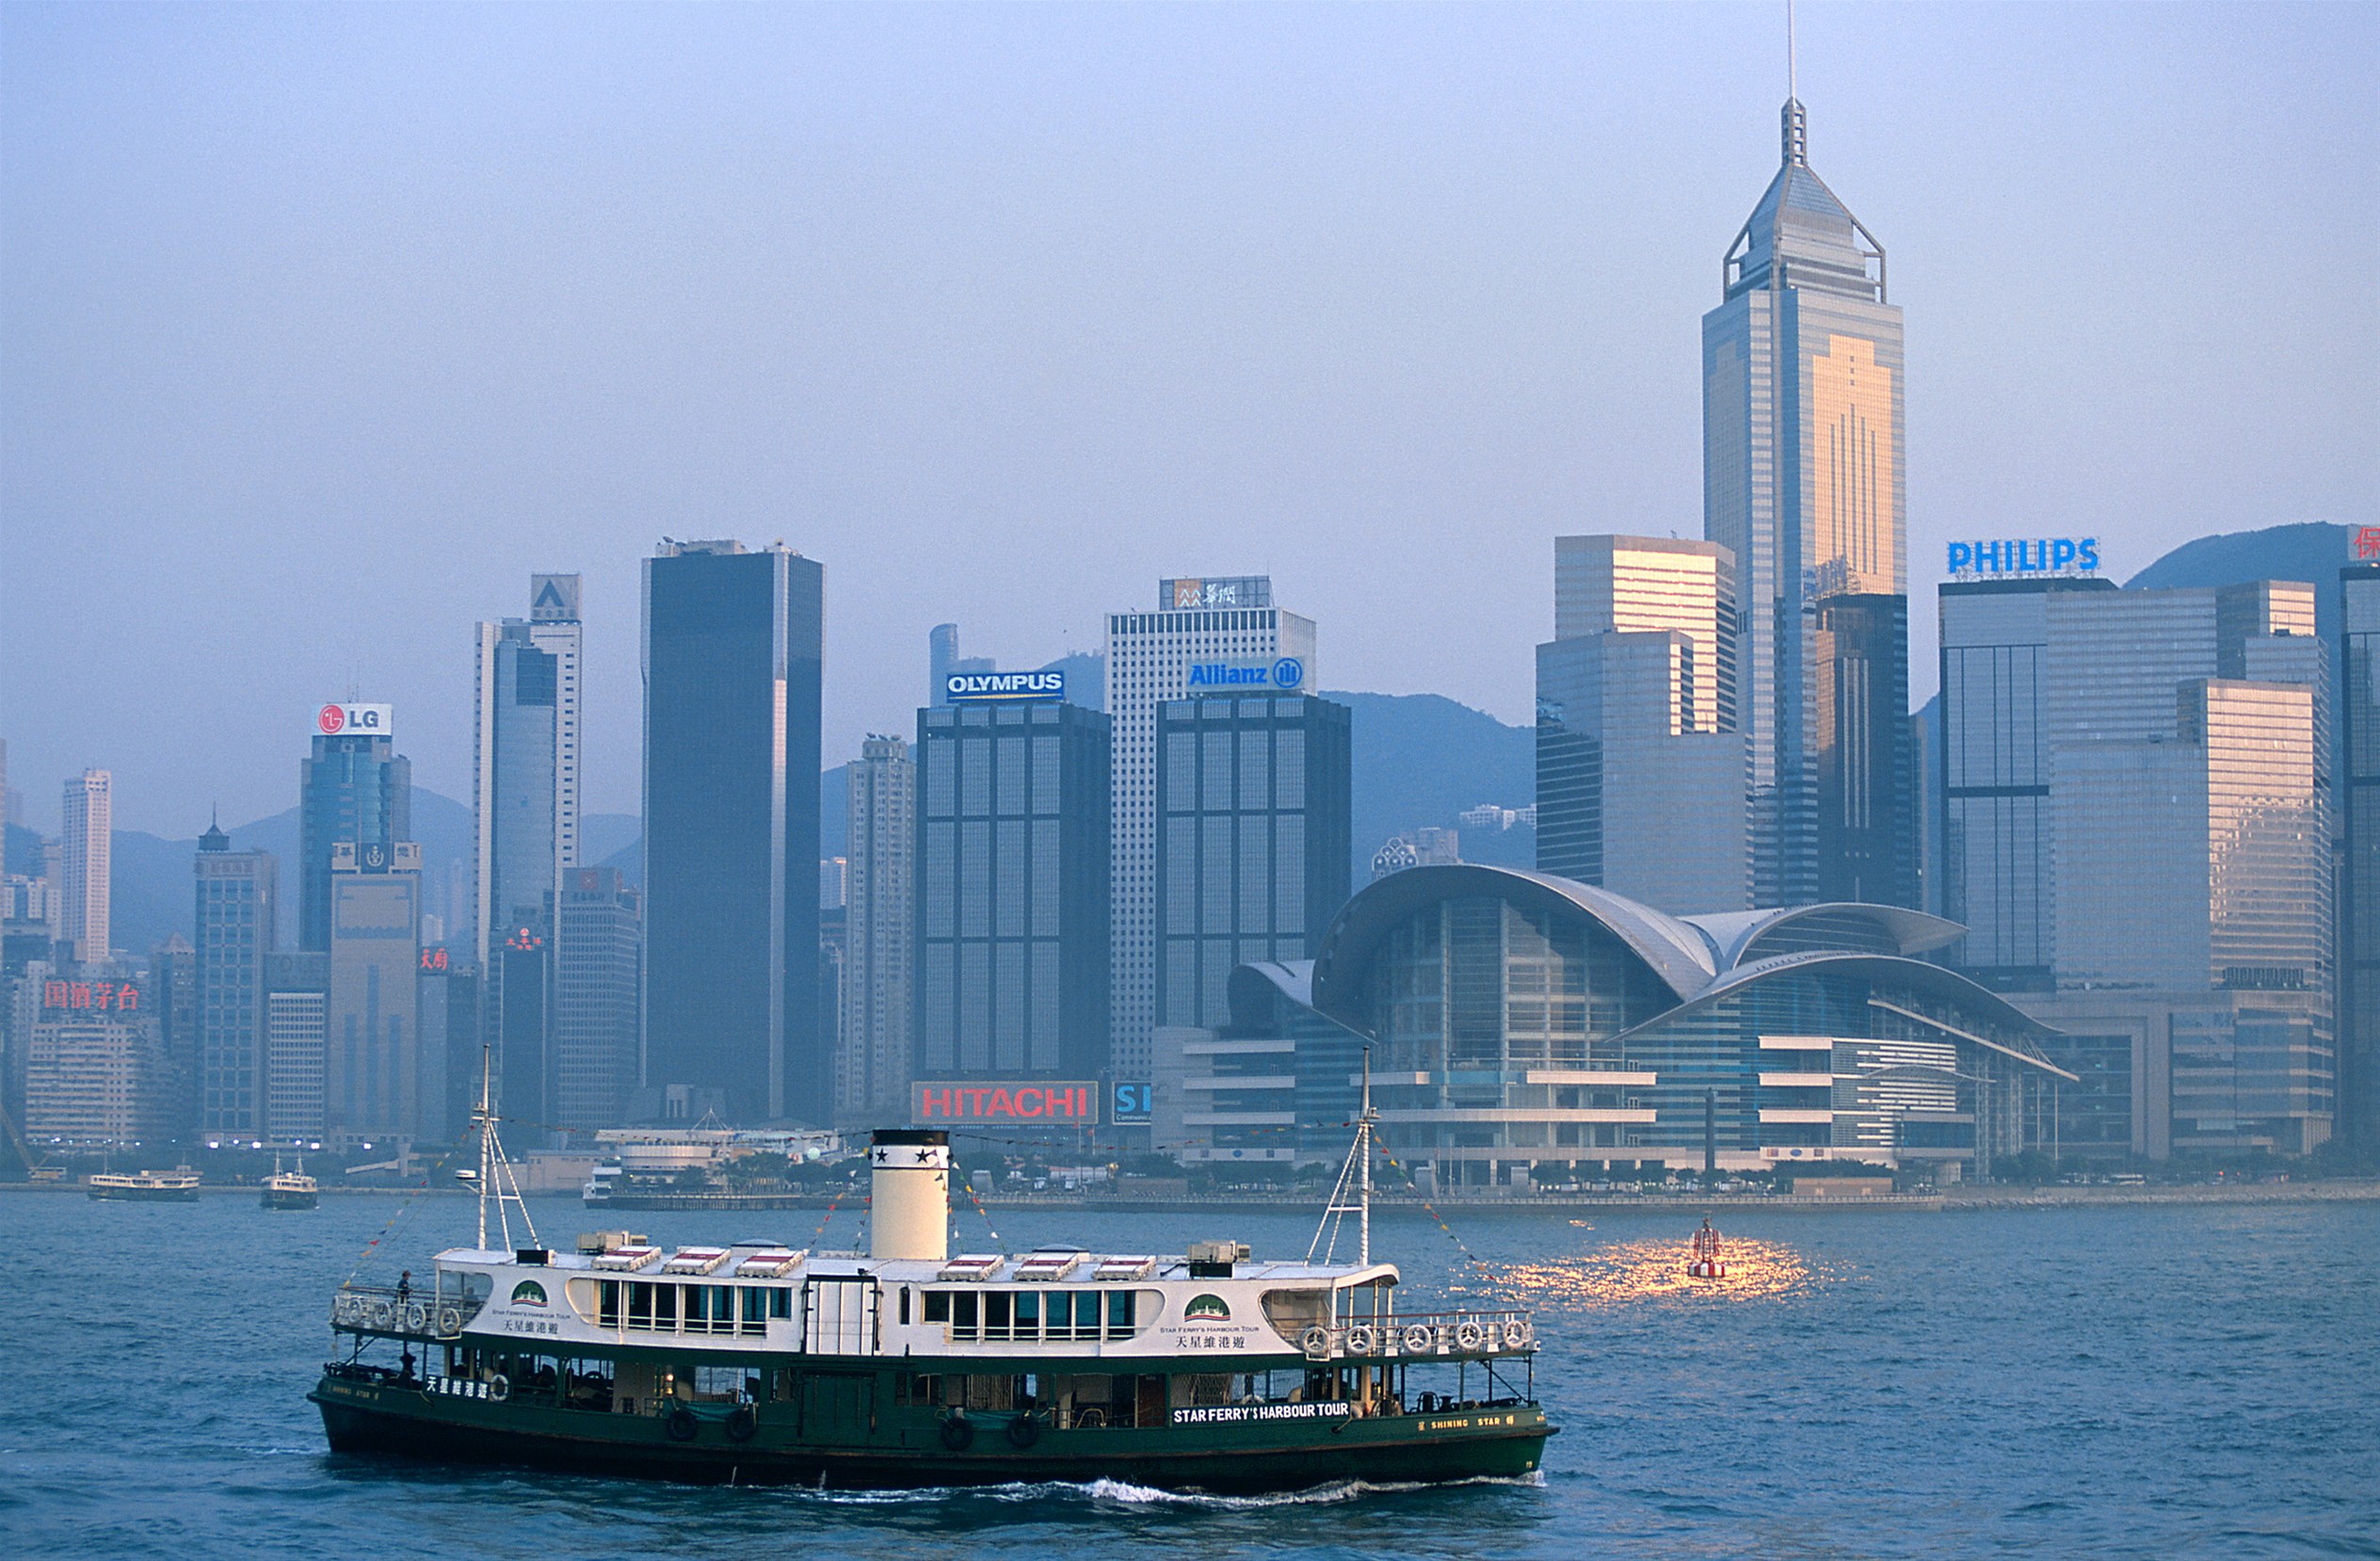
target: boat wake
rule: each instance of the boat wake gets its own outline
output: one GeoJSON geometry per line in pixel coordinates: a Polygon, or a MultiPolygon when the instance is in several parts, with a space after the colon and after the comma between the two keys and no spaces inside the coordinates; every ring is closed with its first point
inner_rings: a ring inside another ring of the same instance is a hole
{"type": "Polygon", "coordinates": [[[1013,1505],[1069,1500],[1131,1507],[1232,1511],[1341,1504],[1426,1489],[1443,1490],[1469,1486],[1542,1488],[1546,1482],[1541,1471],[1519,1477],[1482,1476],[1457,1481],[1429,1482],[1335,1482],[1298,1490],[1254,1495],[1232,1495],[1166,1489],[1106,1478],[1084,1482],[1020,1482],[991,1486],[946,1487],[894,1490],[837,1490],[786,1489],[781,1493],[792,1500],[838,1505],[941,1505],[972,1499],[1013,1505]]]}

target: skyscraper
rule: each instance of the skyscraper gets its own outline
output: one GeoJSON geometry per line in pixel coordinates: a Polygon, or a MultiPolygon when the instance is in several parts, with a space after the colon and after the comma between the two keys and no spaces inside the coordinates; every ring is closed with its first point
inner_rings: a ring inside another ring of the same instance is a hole
{"type": "Polygon", "coordinates": [[[914,1077],[918,1079],[1020,1079],[1096,1081],[1108,1058],[1110,976],[1108,944],[1110,723],[1105,715],[1053,699],[959,702],[920,711],[916,751],[918,826],[914,1077]]]}
{"type": "Polygon", "coordinates": [[[373,847],[342,841],[334,850],[331,877],[328,1060],[325,1071],[325,1112],[330,1132],[366,1136],[418,1133],[420,1075],[416,1017],[420,902],[420,846],[401,841],[388,857],[378,856],[373,847]]]}
{"type": "Polygon", "coordinates": [[[265,959],[275,947],[279,869],[275,857],[260,850],[231,852],[229,836],[211,824],[194,860],[195,893],[194,933],[199,1080],[199,1127],[213,1132],[261,1134],[266,1126],[268,1060],[265,1033],[265,959]]]}
{"type": "Polygon", "coordinates": [[[2342,630],[2338,694],[2344,761],[2344,793],[2335,799],[2343,843],[2342,893],[2337,934],[2340,1127],[2351,1149],[2368,1156],[2380,1149],[2380,562],[2365,561],[2342,566],[2340,582],[2342,630]]]}
{"type": "Polygon", "coordinates": [[[1228,982],[1238,964],[1311,958],[1326,926],[1350,893],[1351,713],[1345,705],[1310,696],[1257,696],[1171,700],[1158,706],[1155,784],[1158,829],[1153,896],[1159,935],[1154,978],[1155,1013],[1159,1026],[1219,1027],[1229,1022],[1228,982]]]}
{"type": "Polygon", "coordinates": [[[1741,603],[1739,701],[1749,749],[1749,797],[1755,903],[1765,907],[1851,897],[1896,901],[1914,891],[1914,873],[1828,854],[1854,835],[1861,852],[1882,834],[1914,843],[1906,793],[1913,778],[1903,733],[1906,711],[1873,704],[1907,681],[1906,622],[1895,635],[1889,602],[1829,614],[1821,610],[1834,597],[1906,599],[1902,312],[1887,300],[1884,250],[1809,168],[1803,105],[1790,98],[1782,111],[1782,166],[1723,260],[1723,302],[1703,317],[1706,537],[1734,553],[1741,603]],[[1840,665],[1848,633],[1854,665],[1840,665]]]}
{"type": "Polygon", "coordinates": [[[593,1130],[619,1125],[636,1075],[641,966],[641,898],[616,868],[577,868],[565,875],[554,915],[553,995],[549,1021],[552,1063],[551,1120],[560,1127],[593,1130]]]}
{"type": "Polygon", "coordinates": [[[338,845],[353,845],[367,871],[383,871],[393,861],[398,843],[411,840],[410,761],[393,750],[393,707],[383,704],[325,704],[317,713],[310,757],[301,762],[298,947],[309,952],[329,952],[331,939],[331,861],[338,845]]]}
{"type": "Polygon", "coordinates": [[[88,769],[65,783],[60,880],[60,940],[71,946],[71,958],[90,964],[107,961],[111,952],[110,882],[112,829],[111,776],[107,770],[88,769]]]}
{"type": "Polygon", "coordinates": [[[916,772],[907,742],[898,736],[872,735],[864,741],[860,759],[846,771],[849,852],[846,867],[846,931],[838,1078],[838,1113],[853,1124],[906,1120],[911,1059],[915,933],[916,772]]]}
{"type": "MultiPolygon", "coordinates": [[[[488,970],[500,970],[498,949],[518,923],[542,917],[566,871],[576,865],[579,813],[581,657],[580,577],[574,573],[532,576],[530,618],[477,624],[474,678],[474,772],[473,946],[488,970]]],[[[497,982],[490,982],[490,1005],[502,1002],[497,982]]]]}
{"type": "Polygon", "coordinates": [[[325,953],[297,952],[269,954],[265,960],[265,1038],[266,1086],[262,1134],[276,1142],[304,1143],[318,1139],[326,1131],[331,957],[325,953]]]}
{"type": "Polygon", "coordinates": [[[780,544],[751,554],[733,540],[667,542],[644,564],[643,612],[646,949],[646,1085],[699,1115],[698,1100],[742,1122],[790,1117],[824,1125],[833,1108],[832,1044],[818,1020],[816,867],[818,845],[823,570],[780,544]]]}
{"type": "Polygon", "coordinates": [[[1537,648],[1537,867],[1680,914],[1747,908],[1750,885],[1745,829],[1744,736],[1736,731],[1734,558],[1718,543],[1616,536],[1556,538],[1555,639],[1537,648]],[[1690,829],[1668,827],[1680,817],[1693,820],[1690,829]]]}
{"type": "Polygon", "coordinates": [[[1275,606],[1268,576],[1162,579],[1155,611],[1114,613],[1107,617],[1105,649],[1107,710],[1113,720],[1114,765],[1111,906],[1114,986],[1110,1067],[1118,1080],[1147,1081],[1151,1070],[1150,1031],[1154,1022],[1155,714],[1159,703],[1207,691],[1304,693],[1317,689],[1315,621],[1275,606]]]}

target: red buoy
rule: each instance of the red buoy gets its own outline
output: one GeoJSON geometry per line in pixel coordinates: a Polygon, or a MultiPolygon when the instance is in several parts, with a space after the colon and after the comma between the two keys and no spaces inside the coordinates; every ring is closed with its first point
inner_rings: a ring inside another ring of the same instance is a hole
{"type": "Polygon", "coordinates": [[[1691,1258],[1685,1268],[1689,1277],[1710,1279],[1726,1278],[1727,1269],[1721,1255],[1721,1240],[1718,1232],[1712,1228],[1709,1218],[1705,1215],[1700,1229],[1693,1235],[1691,1258]]]}

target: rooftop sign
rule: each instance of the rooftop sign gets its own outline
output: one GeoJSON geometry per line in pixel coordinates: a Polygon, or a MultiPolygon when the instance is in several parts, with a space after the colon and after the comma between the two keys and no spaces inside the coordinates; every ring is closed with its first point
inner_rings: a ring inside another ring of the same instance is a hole
{"type": "Polygon", "coordinates": [[[1261,608],[1272,605],[1269,576],[1215,578],[1176,578],[1160,581],[1160,610],[1183,610],[1206,608],[1261,608]]]}
{"type": "Polygon", "coordinates": [[[2060,538],[1962,541],[1951,541],[1947,547],[1947,570],[1953,580],[2094,575],[2099,568],[2097,538],[2060,538]]]}
{"type": "Polygon", "coordinates": [[[1025,672],[956,672],[945,675],[944,687],[946,699],[952,703],[1061,700],[1065,698],[1065,673],[1057,668],[1025,672]]]}
{"type": "Polygon", "coordinates": [[[1004,1080],[1000,1081],[919,1081],[913,1086],[912,1120],[918,1123],[964,1122],[1041,1123],[1095,1127],[1100,1122],[1099,1091],[1091,1082],[1004,1080]]]}
{"type": "Polygon", "coordinates": [[[1306,681],[1306,667],[1299,658],[1286,656],[1258,661],[1195,663],[1188,668],[1187,686],[1192,695],[1263,692],[1269,690],[1287,692],[1300,690],[1306,681]]]}
{"type": "Polygon", "coordinates": [[[393,736],[393,706],[386,704],[334,704],[322,705],[315,718],[315,729],[318,734],[328,736],[393,736]]]}

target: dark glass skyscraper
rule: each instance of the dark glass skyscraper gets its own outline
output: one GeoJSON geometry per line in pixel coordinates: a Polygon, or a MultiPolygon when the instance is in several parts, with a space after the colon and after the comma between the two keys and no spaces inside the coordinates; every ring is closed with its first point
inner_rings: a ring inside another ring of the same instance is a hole
{"type": "Polygon", "coordinates": [[[918,845],[914,1075],[920,1080],[1023,1078],[1093,1080],[1106,1068],[1108,1052],[1111,725],[1107,716],[1067,701],[962,702],[920,711],[916,749],[918,845]]]}
{"type": "Polygon", "coordinates": [[[2345,793],[2336,800],[2345,859],[2338,923],[2338,1106],[2340,1134],[2353,1151],[2368,1156],[2380,1151],[2380,562],[2356,562],[2340,569],[2342,638],[2339,699],[2345,793]]]}
{"type": "Polygon", "coordinates": [[[824,1125],[832,1102],[832,1037],[821,1030],[817,994],[817,893],[823,569],[780,544],[753,554],[733,540],[667,542],[644,565],[643,658],[645,702],[646,1085],[697,1115],[710,1103],[740,1122],[790,1118],[824,1125]]]}
{"type": "Polygon", "coordinates": [[[1221,698],[1164,700],[1157,708],[1155,804],[1158,825],[1154,884],[1158,936],[1155,990],[1158,1025],[1215,1027],[1229,1022],[1228,982],[1238,964],[1311,958],[1323,930],[1349,894],[1351,714],[1347,706],[1308,696],[1221,698]]]}
{"type": "Polygon", "coordinates": [[[394,752],[391,710],[387,705],[325,705],[317,716],[311,755],[301,763],[298,944],[306,952],[329,952],[331,943],[332,857],[338,844],[354,844],[366,871],[384,871],[394,860],[396,843],[411,840],[410,760],[394,752]]]}
{"type": "Polygon", "coordinates": [[[265,959],[274,948],[279,864],[271,854],[256,850],[232,853],[228,836],[211,825],[195,858],[194,980],[198,1039],[198,1124],[202,1130],[253,1134],[265,1131],[266,1054],[265,1028],[265,959]]]}

